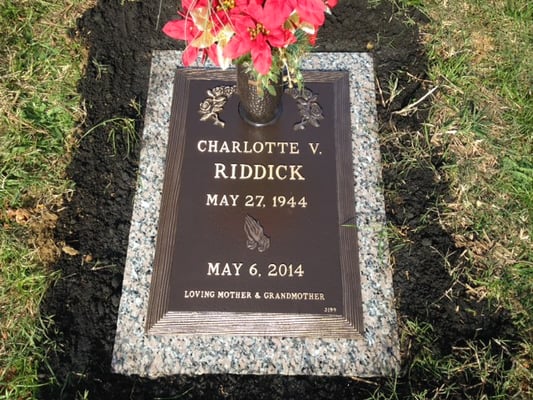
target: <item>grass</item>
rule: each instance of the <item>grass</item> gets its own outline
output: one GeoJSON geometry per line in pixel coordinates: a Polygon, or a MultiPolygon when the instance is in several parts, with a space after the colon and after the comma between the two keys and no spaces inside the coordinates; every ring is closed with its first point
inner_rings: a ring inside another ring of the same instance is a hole
{"type": "MultiPolygon", "coordinates": [[[[404,348],[413,357],[405,372],[411,398],[450,398],[456,396],[463,398],[484,399],[533,398],[532,377],[533,255],[531,241],[533,230],[533,55],[532,36],[533,4],[525,0],[450,0],[442,2],[398,0],[395,4],[401,12],[408,6],[415,6],[431,20],[428,24],[420,27],[429,61],[429,87],[435,89],[430,115],[422,131],[408,133],[410,146],[403,149],[401,169],[406,170],[428,162],[433,154],[439,154],[446,162],[434,175],[450,184],[451,197],[440,199],[433,207],[441,225],[453,238],[457,247],[464,250],[459,267],[450,266],[449,274],[465,285],[477,302],[488,300],[493,310],[504,310],[509,313],[518,337],[506,340],[495,338],[490,341],[473,340],[452,349],[451,354],[440,354],[435,342],[437,335],[432,326],[418,321],[403,321],[402,335],[404,348]],[[416,382],[421,380],[434,381],[435,385],[430,390],[416,387],[416,382]]],[[[388,91],[391,95],[398,90],[393,81],[388,91]]],[[[393,246],[403,246],[398,233],[393,246]]],[[[397,132],[398,137],[407,133],[397,132]]]]}
{"type": "MultiPolygon", "coordinates": [[[[444,398],[487,399],[532,398],[532,327],[533,259],[531,248],[533,205],[533,121],[532,34],[533,6],[528,0],[393,0],[400,13],[407,7],[416,7],[432,21],[420,27],[429,60],[427,97],[432,99],[431,115],[420,132],[391,132],[390,141],[409,134],[409,140],[395,166],[400,173],[417,168],[435,168],[430,160],[436,152],[444,159],[444,165],[435,170],[435,177],[448,183],[452,195],[433,204],[431,212],[439,217],[439,223],[463,251],[458,265],[448,261],[449,255],[441,256],[455,282],[464,286],[474,301],[489,301],[493,310],[506,310],[513,322],[517,337],[467,340],[444,353],[439,345],[439,332],[428,322],[405,319],[401,321],[402,348],[407,362],[400,376],[394,377],[373,394],[375,399],[437,399],[444,398]]],[[[0,399],[32,399],[38,385],[38,369],[44,365],[51,345],[44,335],[49,322],[38,314],[40,300],[55,277],[46,268],[61,252],[51,235],[62,199],[73,189],[64,172],[74,140],[77,124],[84,117],[76,87],[85,61],[84,50],[65,35],[82,9],[92,6],[80,0],[4,0],[0,7],[0,186],[0,386],[0,399]]],[[[120,118],[102,122],[109,129],[110,141],[118,134],[134,135],[130,120],[120,118]]],[[[398,80],[392,77],[388,87],[383,89],[385,107],[399,90],[398,80]]],[[[396,229],[391,248],[405,246],[406,226],[396,229]]],[[[414,113],[421,102],[414,101],[398,115],[414,113]]]]}
{"type": "Polygon", "coordinates": [[[55,1],[49,0],[4,0],[0,6],[0,100],[0,346],[0,398],[13,399],[32,398],[38,385],[38,369],[45,360],[49,345],[44,334],[49,323],[39,315],[39,304],[48,286],[56,276],[46,269],[47,264],[55,259],[60,252],[51,235],[57,216],[54,212],[60,206],[63,198],[72,188],[64,173],[77,122],[84,119],[76,86],[81,74],[84,61],[84,49],[68,38],[67,31],[75,26],[75,18],[87,4],[80,0],[55,1]]]}
{"type": "Polygon", "coordinates": [[[37,386],[38,378],[38,369],[46,355],[46,350],[40,346],[46,342],[44,331],[47,323],[39,318],[38,311],[38,304],[51,277],[35,261],[33,255],[27,246],[13,240],[13,234],[2,231],[0,235],[0,264],[9,267],[1,273],[0,292],[2,315],[1,329],[2,341],[0,348],[1,355],[0,386],[2,390],[0,398],[28,398],[37,386]]]}

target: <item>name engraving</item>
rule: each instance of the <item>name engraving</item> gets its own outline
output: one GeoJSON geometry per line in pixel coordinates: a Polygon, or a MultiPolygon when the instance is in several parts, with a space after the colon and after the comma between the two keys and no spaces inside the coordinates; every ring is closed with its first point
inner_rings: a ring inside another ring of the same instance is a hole
{"type": "MultiPolygon", "coordinates": [[[[231,163],[215,162],[213,165],[213,177],[217,180],[251,180],[255,181],[259,180],[276,181],[306,181],[302,164],[265,164],[231,163]]],[[[202,139],[197,141],[196,146],[196,150],[202,154],[234,154],[257,155],[276,155],[297,156],[301,154],[299,142],[271,141],[240,141],[210,140],[202,139]]],[[[321,156],[320,142],[308,142],[308,151],[314,156],[321,156]]]]}
{"type": "Polygon", "coordinates": [[[214,175],[214,179],[249,180],[247,179],[258,180],[277,180],[304,181],[306,180],[301,171],[303,165],[284,165],[240,164],[226,164],[217,162],[213,164],[215,169],[214,175]]]}
{"type": "Polygon", "coordinates": [[[300,153],[298,142],[283,142],[261,141],[252,142],[246,141],[241,142],[237,141],[202,140],[201,140],[197,141],[197,150],[202,153],[226,153],[235,154],[239,153],[246,154],[260,154],[264,153],[268,154],[272,154],[276,153],[281,154],[291,154],[295,155],[300,153]]]}

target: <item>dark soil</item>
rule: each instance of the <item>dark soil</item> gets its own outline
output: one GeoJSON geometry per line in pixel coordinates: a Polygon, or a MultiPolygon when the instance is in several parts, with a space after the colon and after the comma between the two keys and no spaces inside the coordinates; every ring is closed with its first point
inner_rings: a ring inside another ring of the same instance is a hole
{"type": "MultiPolygon", "coordinates": [[[[63,255],[54,268],[61,271],[63,277],[49,292],[42,306],[43,314],[52,316],[55,323],[50,335],[57,345],[42,373],[43,384],[55,376],[55,383],[43,387],[40,394],[41,399],[76,399],[86,391],[91,399],[263,398],[270,399],[366,398],[376,391],[387,394],[390,388],[385,379],[377,379],[366,382],[344,378],[215,375],[193,377],[177,376],[154,380],[111,374],[110,366],[137,172],[139,144],[135,144],[129,154],[127,136],[118,135],[110,141],[108,126],[96,129],[82,140],[73,157],[68,173],[76,185],[75,193],[61,213],[55,238],[80,251],[78,256],[63,255]]],[[[384,0],[378,7],[370,7],[365,0],[345,0],[340,3],[320,34],[319,46],[321,51],[372,51],[374,58],[377,77],[385,99],[389,97],[387,89],[391,76],[398,77],[401,91],[392,103],[385,106],[379,93],[377,99],[384,164],[384,181],[387,213],[390,223],[402,229],[409,240],[391,244],[395,263],[394,284],[400,321],[413,320],[431,323],[434,328],[433,352],[444,356],[469,339],[488,339],[505,335],[501,327],[510,326],[505,315],[491,310],[486,302],[470,299],[460,282],[454,282],[447,271],[461,264],[460,252],[449,235],[438,224],[436,203],[448,194],[447,183],[436,179],[443,162],[441,149],[428,149],[432,156],[409,172],[399,171],[396,166],[403,156],[402,151],[425,118],[428,104],[422,104],[417,113],[404,118],[394,113],[428,91],[424,84],[426,60],[419,42],[417,26],[405,23],[407,18],[384,0]],[[442,256],[447,254],[450,266],[445,266],[442,256]]],[[[89,61],[85,75],[78,85],[87,109],[86,129],[116,116],[136,118],[139,137],[142,131],[142,119],[132,106],[132,101],[139,103],[144,111],[148,86],[151,51],[157,49],[178,49],[180,45],[168,39],[160,32],[162,24],[175,16],[178,1],[167,1],[151,0],[131,1],[99,0],[97,5],[84,14],[72,35],[83,40],[89,50],[89,61]]],[[[410,376],[410,360],[421,348],[416,338],[406,337],[403,343],[403,369],[396,388],[400,398],[406,398],[411,391],[427,390],[429,395],[442,385],[457,384],[466,391],[478,382],[468,382],[468,375],[460,382],[447,382],[429,375],[410,376]]],[[[408,17],[419,23],[425,22],[420,15],[413,13],[408,17]]]]}

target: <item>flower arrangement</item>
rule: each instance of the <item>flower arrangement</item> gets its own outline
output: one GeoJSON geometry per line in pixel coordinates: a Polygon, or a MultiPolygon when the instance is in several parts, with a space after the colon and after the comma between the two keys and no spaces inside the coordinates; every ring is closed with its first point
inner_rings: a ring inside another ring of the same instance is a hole
{"type": "Polygon", "coordinates": [[[256,77],[258,84],[272,92],[273,84],[277,83],[280,76],[291,88],[295,84],[302,87],[303,78],[300,69],[301,58],[315,45],[318,29],[325,23],[325,13],[329,13],[331,8],[337,4],[338,0],[182,0],[182,9],[178,14],[183,18],[167,22],[162,31],[171,38],[186,41],[187,45],[183,54],[183,62],[185,66],[192,65],[200,56],[203,63],[208,58],[216,65],[225,69],[231,64],[241,64],[256,77]]]}

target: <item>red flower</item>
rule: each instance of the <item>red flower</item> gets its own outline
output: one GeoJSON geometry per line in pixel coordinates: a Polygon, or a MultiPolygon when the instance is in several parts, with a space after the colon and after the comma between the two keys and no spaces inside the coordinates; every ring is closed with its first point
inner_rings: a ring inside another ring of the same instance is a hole
{"type": "Polygon", "coordinates": [[[187,45],[183,54],[184,66],[192,65],[200,55],[203,62],[208,57],[216,64],[225,68],[233,60],[250,53],[255,70],[262,75],[267,75],[272,65],[273,57],[285,57],[287,53],[277,51],[297,42],[295,31],[300,30],[307,33],[307,39],[311,45],[315,44],[317,30],[325,21],[324,13],[337,5],[338,0],[182,0],[181,19],[168,22],[162,30],[171,38],[186,41],[187,45]]]}
{"type": "MultiPolygon", "coordinates": [[[[163,32],[168,36],[174,39],[187,41],[189,43],[196,38],[201,34],[200,30],[196,26],[191,18],[185,18],[187,19],[175,20],[167,22],[163,28],[163,32]]],[[[185,66],[189,66],[195,61],[199,53],[199,48],[192,46],[189,44],[186,47],[182,57],[185,66]]]]}
{"type": "Polygon", "coordinates": [[[311,30],[317,31],[319,27],[323,25],[325,20],[324,12],[329,12],[330,8],[336,6],[339,0],[265,0],[265,9],[269,11],[272,15],[270,16],[276,24],[280,25],[286,22],[292,14],[296,13],[299,19],[301,25],[312,26],[311,30]]]}
{"type": "Polygon", "coordinates": [[[293,8],[298,14],[301,20],[310,24],[317,28],[323,25],[325,20],[325,16],[324,13],[326,12],[327,8],[324,0],[288,0],[293,8]]]}
{"type": "Polygon", "coordinates": [[[294,9],[291,0],[266,0],[264,5],[264,9],[268,11],[271,22],[274,25],[282,25],[290,16],[294,9]]]}
{"type": "Polygon", "coordinates": [[[175,20],[166,23],[163,28],[163,32],[170,37],[174,39],[187,41],[187,45],[182,55],[184,66],[188,66],[195,62],[200,54],[203,56],[203,61],[208,56],[217,66],[220,64],[217,52],[216,43],[218,39],[217,35],[221,32],[225,25],[221,22],[220,18],[213,18],[214,11],[207,6],[211,6],[207,0],[183,0],[182,4],[184,11],[180,13],[183,19],[175,20]]]}
{"type": "Polygon", "coordinates": [[[224,55],[232,59],[238,58],[250,52],[254,67],[261,75],[266,75],[270,69],[272,62],[272,47],[282,48],[296,42],[296,37],[288,30],[283,29],[280,25],[276,24],[276,18],[271,18],[276,14],[269,9],[268,12],[254,0],[251,0],[247,7],[241,11],[243,11],[241,15],[236,15],[233,19],[236,34],[230,41],[224,50],[224,55]]]}

